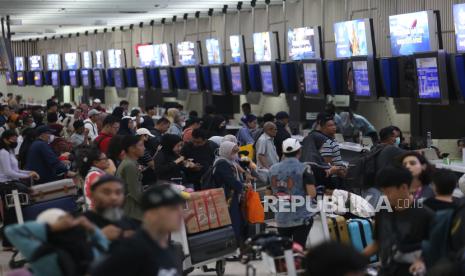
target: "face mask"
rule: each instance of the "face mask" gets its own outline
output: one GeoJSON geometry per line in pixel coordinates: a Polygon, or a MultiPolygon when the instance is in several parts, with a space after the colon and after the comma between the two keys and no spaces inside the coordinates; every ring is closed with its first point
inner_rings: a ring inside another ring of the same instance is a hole
{"type": "Polygon", "coordinates": [[[181,128],[182,126],[184,128],[186,124],[185,122],[181,122],[180,126],[181,124],[181,128]]]}
{"type": "Polygon", "coordinates": [[[35,128],[36,127],[36,123],[34,122],[30,124],[31,129],[32,128],[35,128]]]}
{"type": "Polygon", "coordinates": [[[401,142],[400,137],[396,137],[395,143],[398,147],[399,146],[401,142]]]}
{"type": "Polygon", "coordinates": [[[54,135],[50,135],[48,141],[49,145],[50,144],[55,140],[55,136],[54,135]]]}

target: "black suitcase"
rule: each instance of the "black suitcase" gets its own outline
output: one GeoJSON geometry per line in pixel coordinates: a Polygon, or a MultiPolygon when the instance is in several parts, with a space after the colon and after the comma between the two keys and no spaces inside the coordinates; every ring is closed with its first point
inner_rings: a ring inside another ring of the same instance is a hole
{"type": "Polygon", "coordinates": [[[192,264],[197,264],[205,261],[223,257],[224,256],[234,253],[238,248],[234,232],[232,226],[227,226],[227,227],[211,230],[204,232],[188,236],[188,241],[190,253],[191,260],[192,264]]]}

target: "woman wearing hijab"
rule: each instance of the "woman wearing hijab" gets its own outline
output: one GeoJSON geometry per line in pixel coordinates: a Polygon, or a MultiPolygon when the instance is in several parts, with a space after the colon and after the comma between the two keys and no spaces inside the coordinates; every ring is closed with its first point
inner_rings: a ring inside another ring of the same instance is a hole
{"type": "Polygon", "coordinates": [[[235,162],[238,158],[239,148],[237,144],[229,141],[225,141],[221,143],[219,150],[219,157],[214,164],[215,168],[213,174],[215,183],[221,184],[224,189],[226,199],[229,204],[229,210],[234,231],[238,242],[241,243],[244,237],[243,233],[245,224],[240,207],[240,203],[239,199],[244,189],[244,184],[240,182],[240,175],[235,162]]]}
{"type": "Polygon", "coordinates": [[[166,134],[162,136],[161,145],[161,149],[155,154],[154,159],[154,169],[158,179],[157,183],[172,183],[174,179],[180,179],[184,180],[184,173],[185,165],[186,161],[184,157],[180,155],[183,144],[182,140],[179,136],[171,134],[166,134]]]}
{"type": "Polygon", "coordinates": [[[135,129],[136,125],[135,121],[133,117],[125,116],[127,117],[123,117],[120,123],[120,127],[117,134],[120,135],[135,135],[135,129]]]}

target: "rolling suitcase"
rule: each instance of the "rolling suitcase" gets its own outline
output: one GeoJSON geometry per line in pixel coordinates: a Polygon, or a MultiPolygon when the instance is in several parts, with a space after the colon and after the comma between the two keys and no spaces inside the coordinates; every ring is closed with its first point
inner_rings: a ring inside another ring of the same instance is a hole
{"type": "Polygon", "coordinates": [[[23,211],[24,221],[31,220],[35,220],[41,212],[51,208],[58,208],[68,212],[73,213],[77,211],[78,207],[76,203],[76,197],[72,196],[67,196],[69,197],[64,197],[47,201],[35,203],[31,205],[24,207],[22,213],[23,211]]]}
{"type": "Polygon", "coordinates": [[[216,229],[192,235],[187,237],[190,252],[190,256],[192,264],[197,264],[205,261],[223,257],[227,255],[232,254],[237,251],[237,244],[234,232],[232,226],[229,225],[223,228],[216,229]]]}
{"type": "Polygon", "coordinates": [[[345,218],[341,216],[335,215],[328,215],[327,218],[327,222],[330,236],[331,240],[343,243],[349,245],[350,245],[350,238],[347,226],[347,223],[345,218]]]}
{"type": "Polygon", "coordinates": [[[69,196],[73,196],[77,195],[77,187],[74,183],[73,179],[68,178],[43,184],[32,186],[31,189],[32,190],[30,195],[31,201],[38,203],[69,196]]]}
{"type": "MultiPolygon", "coordinates": [[[[353,247],[358,251],[361,252],[365,247],[373,242],[373,238],[372,225],[370,220],[364,219],[352,219],[348,221],[348,229],[353,247]]],[[[372,256],[370,259],[371,262],[376,262],[378,257],[372,256]]]]}

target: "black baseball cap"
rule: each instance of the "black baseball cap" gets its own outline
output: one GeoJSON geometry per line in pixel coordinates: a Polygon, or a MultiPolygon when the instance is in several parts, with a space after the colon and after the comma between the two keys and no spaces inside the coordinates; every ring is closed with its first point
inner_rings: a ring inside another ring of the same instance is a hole
{"type": "Polygon", "coordinates": [[[289,114],[288,113],[284,111],[281,111],[276,114],[276,119],[279,120],[283,119],[287,119],[289,118],[289,114]]]}
{"type": "Polygon", "coordinates": [[[43,134],[44,133],[48,133],[52,134],[55,133],[55,130],[51,128],[46,125],[43,125],[36,128],[36,134],[39,135],[43,134]]]}
{"type": "Polygon", "coordinates": [[[144,211],[161,207],[177,205],[182,204],[189,198],[189,194],[184,192],[180,192],[176,190],[169,185],[162,184],[164,185],[157,185],[149,189],[143,194],[141,202],[141,206],[144,211]]]}

